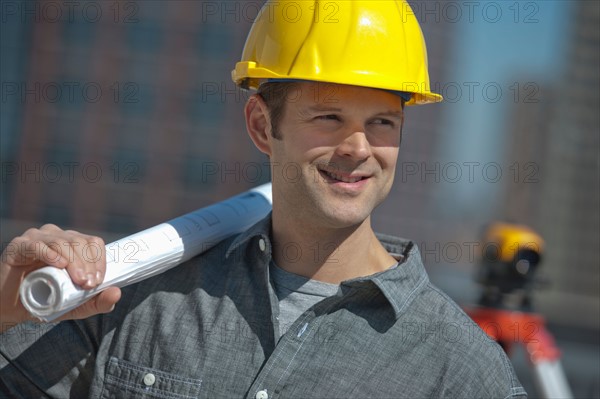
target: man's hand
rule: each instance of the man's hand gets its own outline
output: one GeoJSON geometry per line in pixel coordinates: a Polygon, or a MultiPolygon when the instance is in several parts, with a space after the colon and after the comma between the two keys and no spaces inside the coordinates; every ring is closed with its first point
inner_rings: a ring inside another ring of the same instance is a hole
{"type": "MultiPolygon", "coordinates": [[[[66,270],[74,283],[85,289],[90,289],[95,287],[103,281],[106,267],[105,245],[102,239],[70,230],[65,231],[54,225],[48,224],[38,229],[29,229],[22,235],[13,239],[7,246],[0,259],[0,332],[24,321],[33,319],[22,304],[19,298],[19,287],[26,275],[32,271],[48,265],[66,270]]],[[[110,287],[70,312],[62,316],[59,320],[74,319],[83,319],[99,313],[106,313],[111,311],[121,295],[120,289],[116,287],[110,287]]]]}

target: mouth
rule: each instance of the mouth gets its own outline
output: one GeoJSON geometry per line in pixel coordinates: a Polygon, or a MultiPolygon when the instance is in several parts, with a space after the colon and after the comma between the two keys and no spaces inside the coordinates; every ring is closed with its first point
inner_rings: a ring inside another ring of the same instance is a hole
{"type": "Polygon", "coordinates": [[[359,175],[355,174],[355,175],[331,171],[319,168],[319,171],[322,176],[326,177],[327,180],[345,183],[356,183],[369,178],[369,176],[363,175],[359,175]]]}

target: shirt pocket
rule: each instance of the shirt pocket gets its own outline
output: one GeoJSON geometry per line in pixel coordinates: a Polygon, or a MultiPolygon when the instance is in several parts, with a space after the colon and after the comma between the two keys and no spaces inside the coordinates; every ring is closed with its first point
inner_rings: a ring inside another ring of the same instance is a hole
{"type": "Polygon", "coordinates": [[[153,368],[142,367],[126,361],[111,357],[106,367],[104,385],[102,391],[101,397],[106,399],[131,398],[144,398],[183,399],[194,398],[199,397],[202,380],[182,377],[153,368]]]}

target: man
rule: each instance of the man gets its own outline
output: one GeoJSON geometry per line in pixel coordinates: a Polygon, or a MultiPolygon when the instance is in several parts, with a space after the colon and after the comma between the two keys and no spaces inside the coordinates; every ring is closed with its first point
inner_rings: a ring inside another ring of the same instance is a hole
{"type": "Polygon", "coordinates": [[[100,243],[99,239],[49,226],[30,230],[13,241],[18,251],[3,255],[1,269],[2,323],[20,324],[2,334],[0,373],[2,391],[21,397],[167,397],[328,398],[373,397],[377,398],[482,397],[516,398],[525,396],[504,353],[451,300],[428,282],[417,248],[408,241],[375,235],[371,226],[370,212],[387,196],[393,181],[404,115],[404,105],[442,100],[429,90],[425,49],[420,28],[404,1],[338,2],[337,23],[326,23],[319,12],[320,2],[292,2],[301,8],[299,21],[277,11],[282,2],[268,2],[254,24],[232,78],[243,87],[259,89],[246,103],[245,118],[251,141],[270,158],[273,188],[273,214],[245,232],[174,269],[123,290],[109,289],[63,318],[79,320],[34,329],[18,299],[17,286],[26,273],[47,263],[67,269],[75,282],[89,289],[103,280],[104,260],[91,264],[81,256],[69,260],[56,251],[68,245],[75,252],[89,241],[100,243]]]}

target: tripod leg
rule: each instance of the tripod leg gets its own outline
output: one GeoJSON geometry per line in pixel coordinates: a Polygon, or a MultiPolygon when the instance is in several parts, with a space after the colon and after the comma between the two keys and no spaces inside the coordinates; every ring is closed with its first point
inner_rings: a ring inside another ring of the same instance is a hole
{"type": "Polygon", "coordinates": [[[541,360],[533,364],[534,374],[538,392],[540,393],[542,398],[554,398],[569,399],[574,398],[569,386],[559,359],[549,361],[541,360]]]}

